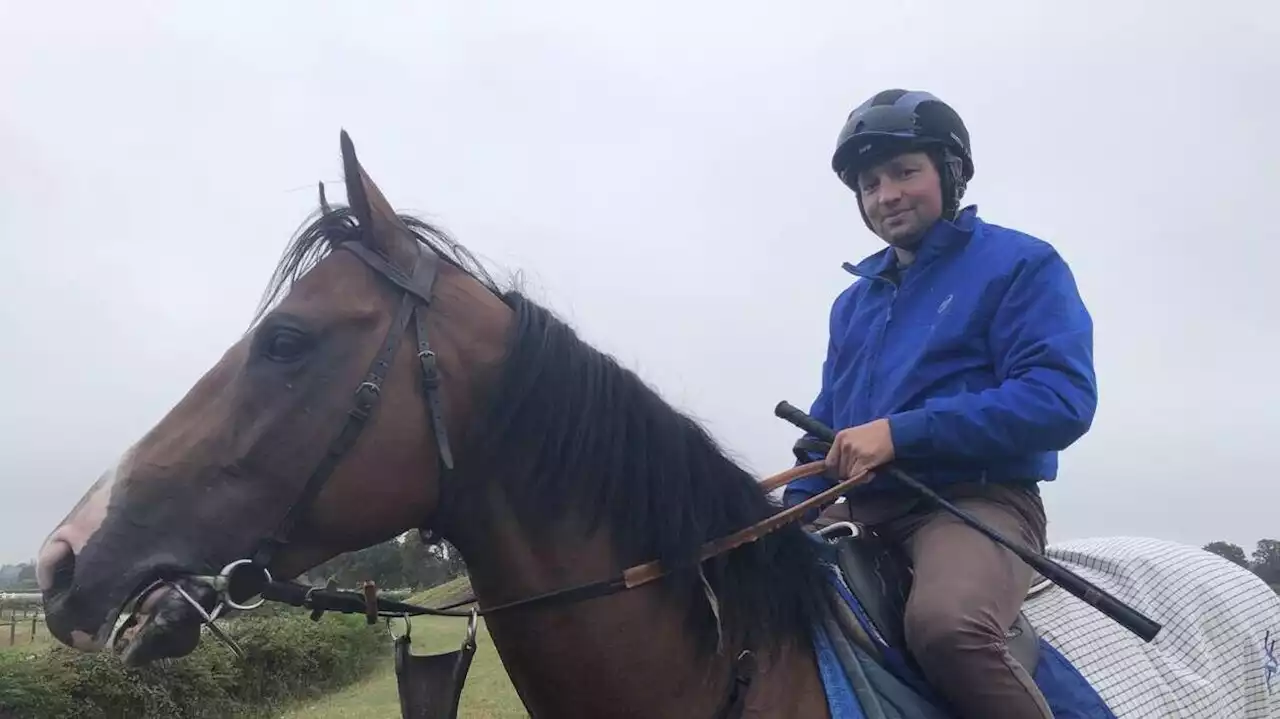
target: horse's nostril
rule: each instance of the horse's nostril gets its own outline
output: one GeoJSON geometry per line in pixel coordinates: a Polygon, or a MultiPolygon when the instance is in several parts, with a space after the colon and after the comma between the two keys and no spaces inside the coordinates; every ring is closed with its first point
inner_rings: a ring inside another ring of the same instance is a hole
{"type": "Polygon", "coordinates": [[[53,580],[52,586],[55,591],[62,591],[70,587],[74,579],[76,560],[74,552],[68,550],[58,561],[54,567],[53,580]]]}
{"type": "Polygon", "coordinates": [[[54,541],[44,549],[39,558],[37,569],[37,580],[42,591],[47,594],[58,594],[66,591],[72,585],[74,578],[76,561],[74,551],[65,541],[54,541]]]}

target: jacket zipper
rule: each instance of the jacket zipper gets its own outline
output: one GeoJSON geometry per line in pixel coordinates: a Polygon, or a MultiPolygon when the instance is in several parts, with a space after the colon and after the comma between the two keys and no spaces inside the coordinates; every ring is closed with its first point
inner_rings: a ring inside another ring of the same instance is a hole
{"type": "Polygon", "coordinates": [[[874,339],[874,345],[868,359],[868,368],[866,386],[864,393],[863,406],[869,413],[875,409],[873,398],[881,354],[884,348],[886,335],[893,318],[893,312],[900,289],[899,284],[886,278],[877,276],[876,280],[888,283],[891,288],[891,297],[885,312],[885,317],[874,339]]]}

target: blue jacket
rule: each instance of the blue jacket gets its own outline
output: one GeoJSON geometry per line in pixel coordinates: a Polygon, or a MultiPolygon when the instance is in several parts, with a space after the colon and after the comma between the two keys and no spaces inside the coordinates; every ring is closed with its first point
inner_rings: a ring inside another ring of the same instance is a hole
{"type": "MultiPolygon", "coordinates": [[[[917,248],[916,259],[897,277],[897,259],[891,247],[845,269],[860,278],[838,296],[830,312],[829,347],[822,368],[821,389],[809,413],[837,431],[882,418],[889,420],[896,457],[894,465],[936,488],[959,481],[1034,482],[1056,479],[1058,453],[1083,435],[1093,422],[1097,398],[1092,352],[1092,321],[1066,262],[1048,242],[980,220],[975,207],[968,207],[952,222],[939,220],[917,248]]],[[[783,496],[787,506],[833,485],[832,480],[819,475],[791,484],[783,496]]],[[[881,475],[851,491],[848,496],[899,490],[891,476],[881,475]]]]}

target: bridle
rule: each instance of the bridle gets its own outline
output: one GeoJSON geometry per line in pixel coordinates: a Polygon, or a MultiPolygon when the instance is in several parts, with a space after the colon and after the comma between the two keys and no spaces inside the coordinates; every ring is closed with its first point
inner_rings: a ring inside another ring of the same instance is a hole
{"type": "MultiPolygon", "coordinates": [[[[444,418],[440,390],[440,376],[437,357],[431,346],[427,330],[426,314],[432,300],[434,286],[438,276],[440,259],[437,254],[417,241],[412,244],[418,250],[413,269],[408,276],[357,239],[341,243],[335,248],[350,252],[383,278],[402,290],[398,306],[380,349],[355,393],[352,407],[346,414],[339,433],[332,441],[299,495],[272,534],[261,540],[249,558],[252,565],[265,571],[278,551],[289,543],[290,537],[300,520],[310,508],[342,459],[355,444],[376,409],[382,394],[382,388],[410,322],[416,325],[417,355],[421,370],[421,387],[430,417],[442,472],[452,471],[454,463],[444,418]]],[[[370,231],[362,225],[361,232],[370,231]]]]}

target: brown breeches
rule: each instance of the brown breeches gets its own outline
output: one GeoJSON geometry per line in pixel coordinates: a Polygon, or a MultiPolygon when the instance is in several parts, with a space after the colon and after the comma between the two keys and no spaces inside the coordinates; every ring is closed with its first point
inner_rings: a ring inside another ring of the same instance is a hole
{"type": "MultiPolygon", "coordinates": [[[[967,719],[1052,719],[1052,715],[1028,672],[1007,652],[1004,633],[1015,622],[1034,573],[1016,555],[925,500],[912,497],[885,497],[844,503],[824,513],[824,519],[850,519],[901,545],[914,566],[914,580],[905,613],[905,635],[908,647],[930,683],[952,704],[952,708],[967,719]]],[[[1046,522],[1040,496],[1027,487],[991,484],[967,484],[947,488],[939,493],[1010,540],[1036,552],[1044,550],[1046,522]]]]}

